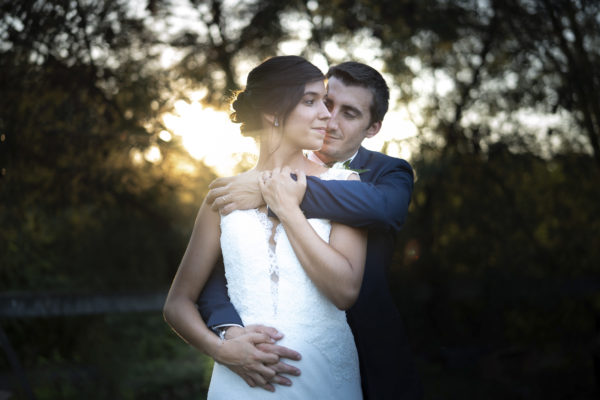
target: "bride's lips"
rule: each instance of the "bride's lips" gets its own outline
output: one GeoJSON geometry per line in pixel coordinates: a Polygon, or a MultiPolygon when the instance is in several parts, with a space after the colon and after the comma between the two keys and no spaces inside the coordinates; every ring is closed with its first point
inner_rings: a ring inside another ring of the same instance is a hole
{"type": "Polygon", "coordinates": [[[315,131],[319,132],[321,135],[325,136],[327,133],[327,131],[325,127],[313,127],[312,129],[315,131]]]}

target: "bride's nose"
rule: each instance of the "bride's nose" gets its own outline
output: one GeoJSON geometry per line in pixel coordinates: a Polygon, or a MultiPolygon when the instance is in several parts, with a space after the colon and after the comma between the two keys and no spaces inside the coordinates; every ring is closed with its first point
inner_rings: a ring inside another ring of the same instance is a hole
{"type": "Polygon", "coordinates": [[[324,102],[320,102],[319,114],[318,115],[319,119],[324,120],[328,120],[331,118],[331,114],[327,108],[324,102]]]}

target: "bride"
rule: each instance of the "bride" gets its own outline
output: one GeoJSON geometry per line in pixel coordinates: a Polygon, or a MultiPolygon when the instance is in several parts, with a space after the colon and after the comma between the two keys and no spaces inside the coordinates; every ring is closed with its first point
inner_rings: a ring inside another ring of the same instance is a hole
{"type": "Polygon", "coordinates": [[[323,101],[326,94],[323,73],[300,56],[281,56],[268,59],[250,72],[245,90],[238,93],[233,104],[232,122],[241,124],[241,133],[258,138],[260,145],[259,158],[255,169],[260,172],[259,184],[267,206],[262,209],[237,211],[222,217],[204,202],[199,210],[190,240],[167,297],[164,309],[164,316],[169,325],[186,341],[215,360],[207,399],[261,399],[266,398],[289,399],[362,399],[357,351],[344,311],[357,299],[362,280],[366,250],[366,235],[364,231],[321,219],[306,219],[299,207],[301,199],[293,193],[303,193],[307,175],[316,175],[323,179],[358,179],[358,174],[342,169],[327,169],[308,160],[302,150],[316,150],[321,147],[330,115],[323,101]],[[245,381],[225,366],[248,350],[234,340],[222,340],[210,331],[200,317],[194,303],[222,252],[230,298],[245,324],[261,324],[275,327],[286,335],[278,344],[292,348],[302,354],[302,360],[294,364],[303,371],[291,387],[281,386],[273,393],[248,386],[245,381]],[[296,174],[297,180],[292,179],[290,173],[296,174]]]}

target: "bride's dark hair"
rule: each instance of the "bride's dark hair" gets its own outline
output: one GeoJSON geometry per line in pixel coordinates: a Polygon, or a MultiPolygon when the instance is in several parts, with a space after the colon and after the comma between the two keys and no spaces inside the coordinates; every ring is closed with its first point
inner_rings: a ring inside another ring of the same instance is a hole
{"type": "Polygon", "coordinates": [[[261,128],[261,117],[262,113],[275,115],[281,125],[285,124],[285,119],[300,101],[304,93],[306,84],[325,79],[325,75],[315,66],[300,56],[277,56],[268,59],[253,69],[248,75],[245,89],[237,92],[231,105],[233,112],[229,115],[232,122],[241,124],[241,132],[248,136],[256,136],[256,132],[261,128]]]}

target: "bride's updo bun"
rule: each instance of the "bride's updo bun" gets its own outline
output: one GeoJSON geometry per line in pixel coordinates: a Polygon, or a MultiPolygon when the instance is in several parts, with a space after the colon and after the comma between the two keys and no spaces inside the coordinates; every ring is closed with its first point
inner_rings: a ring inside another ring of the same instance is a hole
{"type": "Polygon", "coordinates": [[[276,115],[282,127],[287,117],[303,97],[306,84],[325,79],[323,73],[315,66],[300,56],[276,56],[268,59],[253,69],[247,77],[246,89],[237,92],[231,104],[232,111],[230,118],[232,122],[241,124],[240,129],[243,135],[256,137],[262,126],[262,114],[276,115]]]}
{"type": "Polygon", "coordinates": [[[235,123],[243,123],[252,117],[253,109],[250,99],[249,100],[250,95],[248,91],[244,90],[238,91],[235,95],[235,100],[232,102],[231,107],[233,111],[230,115],[231,121],[235,123]]]}

